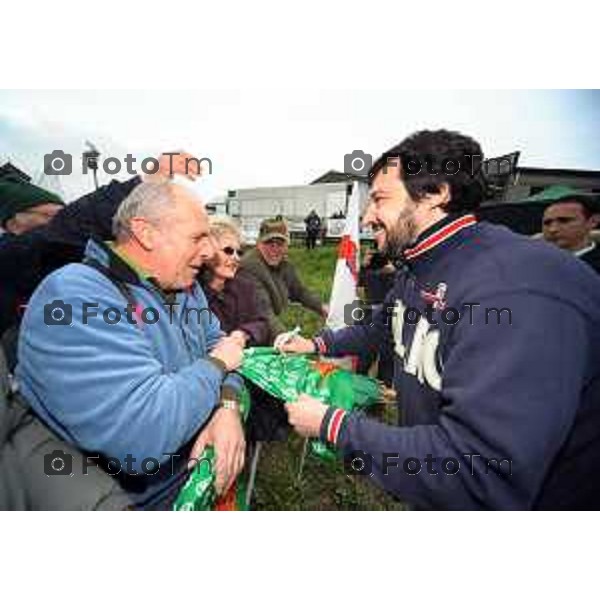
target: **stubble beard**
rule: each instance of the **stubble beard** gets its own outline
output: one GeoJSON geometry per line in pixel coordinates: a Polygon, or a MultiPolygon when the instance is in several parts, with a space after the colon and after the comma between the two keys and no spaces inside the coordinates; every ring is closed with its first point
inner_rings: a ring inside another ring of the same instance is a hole
{"type": "Polygon", "coordinates": [[[415,209],[412,207],[407,207],[399,215],[394,225],[386,230],[386,241],[383,252],[391,258],[401,258],[405,249],[413,243],[416,237],[416,233],[417,229],[414,216],[415,209]]]}

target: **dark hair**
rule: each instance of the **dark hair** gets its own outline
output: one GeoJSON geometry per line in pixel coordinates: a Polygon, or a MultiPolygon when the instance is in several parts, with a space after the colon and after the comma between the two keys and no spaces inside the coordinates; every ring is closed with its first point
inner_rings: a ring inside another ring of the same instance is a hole
{"type": "Polygon", "coordinates": [[[597,207],[593,204],[593,199],[585,196],[573,195],[575,196],[565,197],[561,198],[550,203],[546,208],[550,206],[561,204],[572,204],[572,203],[580,205],[585,218],[588,219],[598,212],[597,207]]]}
{"type": "Polygon", "coordinates": [[[440,186],[445,183],[449,186],[451,199],[445,210],[449,212],[466,212],[476,209],[484,198],[486,185],[481,169],[483,155],[480,145],[473,139],[456,132],[441,130],[434,131],[424,130],[413,134],[383,154],[374,164],[370,173],[371,179],[380,171],[400,159],[401,176],[411,198],[416,201],[431,193],[439,193],[440,186]]]}

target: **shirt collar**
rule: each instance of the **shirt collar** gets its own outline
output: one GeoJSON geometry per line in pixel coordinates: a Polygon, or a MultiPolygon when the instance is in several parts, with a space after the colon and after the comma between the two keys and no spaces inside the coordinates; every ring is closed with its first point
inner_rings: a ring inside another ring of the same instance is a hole
{"type": "Polygon", "coordinates": [[[430,253],[433,249],[446,244],[449,240],[454,238],[460,232],[475,225],[477,221],[476,217],[472,214],[465,214],[458,217],[454,215],[446,217],[439,221],[419,235],[413,245],[403,251],[404,257],[407,261],[412,262],[417,258],[430,253]]]}
{"type": "Polygon", "coordinates": [[[147,280],[152,277],[150,273],[142,268],[137,262],[120,249],[111,241],[105,243],[112,251],[116,255],[133,271],[137,274],[139,278],[147,280]]]}
{"type": "Polygon", "coordinates": [[[148,288],[152,288],[156,290],[167,303],[174,302],[177,296],[176,292],[168,292],[162,289],[153,277],[128,256],[118,250],[115,246],[114,242],[110,241],[90,240],[86,249],[86,256],[97,260],[104,265],[119,279],[126,283],[134,285],[143,285],[148,288]]]}
{"type": "Polygon", "coordinates": [[[579,257],[580,257],[588,252],[593,250],[596,246],[595,242],[592,241],[589,245],[577,251],[573,252],[574,256],[579,257]]]}

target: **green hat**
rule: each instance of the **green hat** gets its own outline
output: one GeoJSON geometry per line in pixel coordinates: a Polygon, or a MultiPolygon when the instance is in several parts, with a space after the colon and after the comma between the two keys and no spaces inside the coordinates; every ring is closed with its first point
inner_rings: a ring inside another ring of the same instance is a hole
{"type": "Polygon", "coordinates": [[[266,242],[275,239],[279,239],[287,243],[291,242],[288,227],[286,221],[282,219],[275,219],[271,218],[269,219],[265,219],[260,225],[258,241],[261,242],[266,242]]]}
{"type": "Polygon", "coordinates": [[[4,226],[6,222],[20,212],[26,211],[37,206],[50,203],[64,205],[64,203],[60,197],[42,188],[24,181],[18,181],[10,179],[0,179],[0,226],[4,226]]]}

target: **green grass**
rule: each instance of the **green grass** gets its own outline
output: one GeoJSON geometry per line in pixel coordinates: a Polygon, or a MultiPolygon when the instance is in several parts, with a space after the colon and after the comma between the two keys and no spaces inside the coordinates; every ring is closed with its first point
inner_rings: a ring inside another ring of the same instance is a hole
{"type": "MultiPolygon", "coordinates": [[[[293,433],[286,442],[275,442],[263,445],[256,482],[253,506],[254,510],[402,510],[403,505],[377,488],[366,479],[345,474],[341,461],[331,463],[322,461],[308,452],[301,477],[297,477],[304,445],[303,439],[293,433]]],[[[310,252],[301,247],[290,247],[290,259],[296,267],[303,282],[312,290],[320,294],[323,301],[328,302],[335,268],[336,246],[324,246],[310,252]]],[[[311,336],[323,326],[323,321],[314,313],[293,305],[283,316],[284,322],[290,329],[300,324],[304,336],[311,336]]],[[[394,417],[386,414],[386,420],[394,417]]]]}

